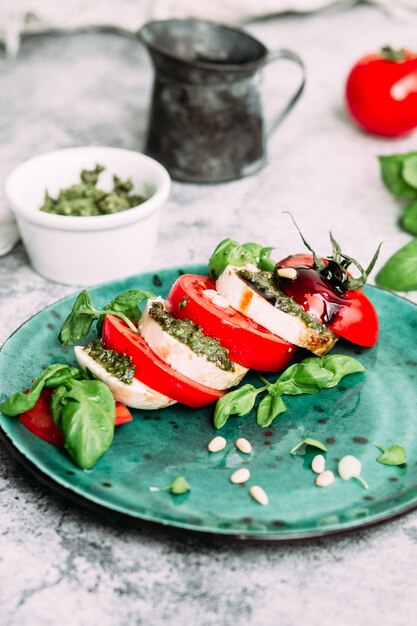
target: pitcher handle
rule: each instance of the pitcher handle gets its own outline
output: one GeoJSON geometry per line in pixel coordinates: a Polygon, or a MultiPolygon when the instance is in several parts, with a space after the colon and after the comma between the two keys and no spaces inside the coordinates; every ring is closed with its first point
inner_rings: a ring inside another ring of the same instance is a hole
{"type": "Polygon", "coordinates": [[[295,62],[300,68],[302,73],[301,76],[301,80],[300,84],[295,92],[291,97],[285,107],[271,120],[267,126],[267,136],[270,136],[275,131],[277,127],[293,107],[301,95],[304,89],[306,81],[306,73],[305,66],[301,58],[295,53],[288,49],[281,48],[268,52],[266,63],[268,63],[283,59],[295,62]]]}

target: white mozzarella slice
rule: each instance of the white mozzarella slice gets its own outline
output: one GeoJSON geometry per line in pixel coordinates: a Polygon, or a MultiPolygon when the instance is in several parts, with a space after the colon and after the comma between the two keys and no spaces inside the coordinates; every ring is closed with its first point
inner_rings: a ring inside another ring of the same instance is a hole
{"type": "MultiPolygon", "coordinates": [[[[194,381],[211,388],[221,390],[237,385],[249,370],[236,363],[234,365],[234,371],[227,371],[210,362],[203,356],[195,354],[187,345],[181,342],[160,327],[158,322],[150,316],[149,309],[155,300],[149,300],[141,318],[140,327],[140,333],[153,352],[157,354],[161,359],[175,370],[194,381]]],[[[160,298],[156,298],[160,302],[166,303],[160,298]]]]}
{"type": "Polygon", "coordinates": [[[134,377],[131,384],[124,383],[116,377],[111,374],[99,363],[86,353],[82,346],[75,346],[74,350],[76,358],[81,368],[85,370],[87,369],[98,379],[105,383],[110,389],[115,399],[128,406],[134,408],[147,410],[164,408],[175,403],[175,401],[164,395],[154,390],[134,377]]]}
{"type": "Polygon", "coordinates": [[[230,305],[232,307],[276,335],[289,342],[309,350],[315,354],[321,356],[327,353],[337,340],[336,335],[324,327],[322,333],[308,326],[304,320],[298,316],[283,312],[265,299],[236,274],[236,268],[228,266],[219,277],[216,282],[216,288],[219,294],[226,298],[230,305]]]}

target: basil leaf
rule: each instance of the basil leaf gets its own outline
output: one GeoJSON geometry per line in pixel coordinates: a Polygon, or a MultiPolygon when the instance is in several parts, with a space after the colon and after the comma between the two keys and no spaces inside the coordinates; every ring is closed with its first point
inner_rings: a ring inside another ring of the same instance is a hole
{"type": "Polygon", "coordinates": [[[96,319],[96,312],[92,305],[89,294],[86,290],[83,290],[77,298],[69,315],[65,321],[62,327],[58,338],[63,345],[73,345],[88,335],[94,320],[96,319]]]}
{"type": "Polygon", "coordinates": [[[179,476],[168,485],[164,487],[156,487],[152,486],[148,489],[153,492],[159,492],[170,491],[172,494],[177,495],[183,494],[191,490],[191,488],[189,484],[183,476],[179,476]]]}
{"type": "Polygon", "coordinates": [[[389,259],[376,276],[375,281],[380,286],[396,291],[409,291],[417,289],[417,238],[416,238],[399,250],[389,259]]]}
{"type": "Polygon", "coordinates": [[[403,215],[401,219],[401,222],[403,229],[412,234],[417,236],[417,200],[412,202],[405,207],[403,215]]]}
{"type": "Polygon", "coordinates": [[[214,427],[218,429],[222,428],[226,423],[230,415],[236,414],[242,416],[248,413],[253,407],[258,393],[265,388],[256,389],[252,384],[246,384],[239,388],[226,394],[217,401],[214,416],[214,427]]]}
{"type": "Polygon", "coordinates": [[[0,404],[0,411],[5,415],[13,417],[22,413],[34,407],[39,398],[44,387],[55,387],[70,379],[74,376],[74,372],[78,372],[77,368],[72,368],[64,364],[54,364],[45,369],[33,382],[31,387],[28,393],[17,392],[8,398],[0,404]]]}
{"type": "Polygon", "coordinates": [[[277,263],[271,258],[271,254],[274,248],[272,247],[264,247],[261,251],[259,260],[257,264],[262,271],[266,271],[273,272],[277,263]]]}
{"type": "Polygon", "coordinates": [[[417,190],[417,154],[406,157],[402,169],[402,175],[403,179],[406,183],[412,187],[417,190]]]}
{"type": "Polygon", "coordinates": [[[96,380],[84,380],[78,381],[74,380],[58,388],[54,393],[51,400],[51,412],[54,420],[64,434],[65,442],[65,447],[77,465],[83,469],[91,469],[102,455],[110,446],[113,439],[115,415],[115,401],[109,388],[103,382],[96,380]]]}
{"type": "Polygon", "coordinates": [[[400,198],[407,199],[413,199],[417,197],[417,190],[406,182],[403,177],[403,169],[405,162],[408,158],[417,156],[417,152],[409,152],[411,153],[389,155],[385,156],[379,156],[380,169],[383,181],[387,188],[395,195],[400,198]]]}
{"type": "Polygon", "coordinates": [[[171,493],[177,495],[185,493],[191,490],[191,488],[189,484],[183,476],[179,476],[171,483],[170,488],[171,493]]]}
{"type": "Polygon", "coordinates": [[[386,448],[379,444],[375,444],[383,453],[376,459],[379,463],[392,466],[402,465],[406,463],[407,457],[406,452],[403,446],[399,444],[394,444],[388,448],[386,448]]]}
{"type": "Polygon", "coordinates": [[[321,366],[334,375],[325,386],[325,388],[330,388],[336,386],[344,376],[355,373],[365,372],[365,368],[356,358],[338,354],[330,355],[321,358],[321,366]]]}
{"type": "Polygon", "coordinates": [[[319,441],[311,438],[304,438],[290,450],[290,455],[295,455],[298,449],[304,445],[308,445],[319,449],[325,452],[327,452],[327,447],[319,441]]]}
{"type": "Polygon", "coordinates": [[[260,401],[257,412],[257,422],[259,426],[264,427],[269,426],[278,415],[286,411],[286,406],[280,395],[272,395],[268,394],[260,401]]]}
{"type": "Polygon", "coordinates": [[[217,246],[210,258],[208,266],[208,273],[211,279],[217,279],[226,267],[228,265],[242,266],[248,263],[255,263],[255,257],[252,251],[242,246],[237,242],[229,238],[227,238],[220,242],[217,246]]]}
{"type": "MultiPolygon", "coordinates": [[[[156,298],[155,294],[145,290],[130,289],[117,295],[110,303],[103,307],[103,310],[111,312],[122,313],[132,321],[139,321],[141,316],[141,312],[138,305],[143,301],[152,298],[156,298]]],[[[103,322],[106,314],[102,314],[97,323],[97,330],[99,335],[101,335],[103,322]]]]}
{"type": "Polygon", "coordinates": [[[284,371],[273,386],[279,393],[290,395],[313,394],[322,389],[331,381],[334,375],[321,365],[321,359],[316,357],[311,357],[291,366],[284,371]]]}

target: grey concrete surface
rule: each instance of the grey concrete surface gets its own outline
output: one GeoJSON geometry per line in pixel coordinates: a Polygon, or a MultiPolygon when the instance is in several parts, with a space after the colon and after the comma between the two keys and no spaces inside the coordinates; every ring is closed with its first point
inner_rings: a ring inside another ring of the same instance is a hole
{"type": "MultiPolygon", "coordinates": [[[[40,484],[0,446],[0,624],[18,626],[92,626],[169,625],[352,626],[395,626],[415,622],[417,539],[417,512],[375,528],[338,537],[279,545],[254,545],[182,536],[147,528],[133,530],[83,510],[40,484]]],[[[416,24],[390,21],[382,12],[362,6],[347,13],[328,13],[306,18],[291,17],[255,25],[251,30],[271,47],[287,46],[297,51],[306,61],[309,82],[303,99],[270,141],[270,162],[257,176],[220,186],[175,185],[164,213],[158,245],[149,268],[205,261],[216,243],[225,235],[275,244],[283,255],[303,249],[284,210],[291,210],[319,252],[328,251],[327,231],[331,228],[348,252],[367,263],[380,239],[385,241],[379,265],[409,238],[395,226],[401,208],[380,183],[376,155],[416,149],[416,135],[393,142],[365,136],[347,119],[342,98],[344,81],[350,65],[360,55],[386,44],[414,46],[416,24]]],[[[0,79],[0,180],[23,159],[54,148],[87,144],[112,145],[141,150],[144,138],[151,81],[151,66],[138,42],[107,34],[86,34],[63,37],[40,37],[26,41],[15,64],[2,68],[0,79]]],[[[48,282],[32,271],[21,244],[11,254],[0,259],[0,341],[42,307],[77,289],[48,282]]],[[[296,70],[284,63],[269,67],[264,75],[267,114],[272,114],[296,82],[296,70]]]]}

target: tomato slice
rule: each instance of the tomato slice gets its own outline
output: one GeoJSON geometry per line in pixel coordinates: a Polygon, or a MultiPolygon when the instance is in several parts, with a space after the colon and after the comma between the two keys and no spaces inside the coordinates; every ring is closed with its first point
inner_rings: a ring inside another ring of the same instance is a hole
{"type": "Polygon", "coordinates": [[[20,421],[30,432],[44,440],[59,446],[64,446],[64,437],[62,432],[55,423],[50,412],[50,402],[54,389],[43,389],[37,402],[33,408],[19,415],[20,421]]]}
{"type": "Polygon", "coordinates": [[[284,368],[295,353],[296,347],[273,334],[231,307],[223,308],[213,303],[203,292],[207,290],[215,290],[215,284],[209,278],[197,275],[186,274],[179,277],[172,287],[167,300],[172,313],[175,317],[189,319],[203,328],[205,334],[218,339],[223,347],[229,349],[229,358],[245,367],[262,371],[276,372],[284,368]]]}
{"type": "Polygon", "coordinates": [[[106,348],[115,350],[131,357],[135,368],[135,377],[148,386],[172,399],[191,407],[201,407],[218,400],[225,393],[220,391],[204,386],[182,375],[160,359],[149,347],[142,337],[131,330],[118,318],[108,314],[104,321],[102,335],[106,348]]]}
{"type": "MultiPolygon", "coordinates": [[[[343,301],[343,305],[339,309],[330,322],[326,324],[334,333],[353,343],[366,347],[371,347],[375,345],[378,339],[379,325],[377,314],[373,305],[361,290],[347,291],[339,301],[343,301]]],[[[301,299],[291,292],[290,295],[314,317],[320,320],[319,313],[321,309],[319,301],[322,296],[318,293],[303,293],[301,299]]],[[[277,263],[284,267],[293,267],[302,266],[313,267],[313,255],[303,253],[289,256],[277,263]]]]}
{"type": "MultiPolygon", "coordinates": [[[[19,415],[20,421],[31,433],[44,440],[62,447],[64,446],[64,437],[62,432],[54,421],[50,409],[50,402],[54,389],[43,389],[37,402],[33,408],[19,415]]],[[[132,415],[125,405],[116,401],[115,427],[134,420],[132,415]]]]}
{"type": "Polygon", "coordinates": [[[129,422],[133,421],[133,417],[130,411],[125,405],[118,401],[115,401],[115,426],[119,426],[129,422]]]}

